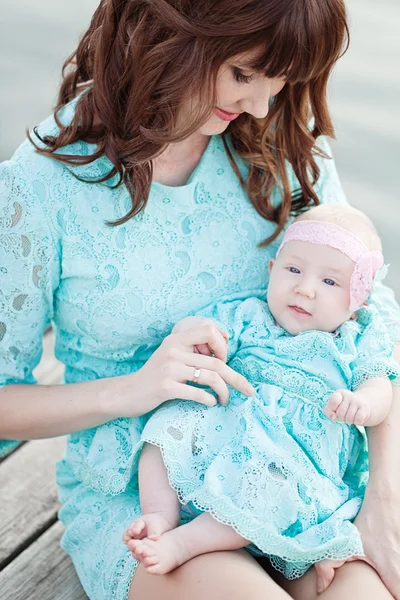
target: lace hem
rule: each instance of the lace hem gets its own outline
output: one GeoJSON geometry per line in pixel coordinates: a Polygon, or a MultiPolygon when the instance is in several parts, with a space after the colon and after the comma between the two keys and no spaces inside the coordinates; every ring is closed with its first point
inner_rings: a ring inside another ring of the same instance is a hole
{"type": "MultiPolygon", "coordinates": [[[[353,510],[346,517],[336,518],[333,514],[332,519],[342,526],[342,531],[338,540],[324,542],[318,549],[302,546],[293,539],[277,533],[269,524],[261,525],[258,519],[253,516],[238,509],[226,496],[222,497],[209,490],[205,492],[198,491],[195,496],[180,467],[178,458],[168,451],[166,444],[145,436],[143,441],[150,443],[160,448],[165,466],[168,474],[169,484],[176,493],[182,505],[191,504],[197,511],[210,513],[216,521],[231,527],[240,535],[255,544],[255,553],[269,558],[274,568],[282,573],[289,579],[295,579],[300,577],[314,564],[325,559],[340,560],[345,560],[353,556],[365,556],[362,546],[361,540],[356,528],[350,521],[355,518],[361,505],[361,498],[353,498],[350,503],[354,504],[353,510]]],[[[248,549],[252,552],[252,545],[248,549]]]]}
{"type": "Polygon", "coordinates": [[[389,378],[394,387],[400,387],[400,366],[398,366],[394,360],[389,360],[386,362],[379,362],[375,364],[369,364],[368,367],[360,367],[355,370],[353,374],[352,386],[352,390],[356,390],[361,385],[370,379],[377,378],[389,378]]]}

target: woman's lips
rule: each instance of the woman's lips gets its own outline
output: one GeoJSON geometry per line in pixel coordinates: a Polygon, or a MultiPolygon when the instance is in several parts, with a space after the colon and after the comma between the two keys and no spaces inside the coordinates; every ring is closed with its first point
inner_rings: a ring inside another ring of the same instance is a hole
{"type": "Polygon", "coordinates": [[[217,107],[214,108],[214,113],[221,119],[225,121],[232,121],[238,117],[241,113],[231,113],[223,110],[217,107]]]}
{"type": "Polygon", "coordinates": [[[304,317],[308,317],[312,316],[311,314],[300,307],[294,305],[290,305],[289,308],[292,312],[294,312],[297,316],[304,317]]]}

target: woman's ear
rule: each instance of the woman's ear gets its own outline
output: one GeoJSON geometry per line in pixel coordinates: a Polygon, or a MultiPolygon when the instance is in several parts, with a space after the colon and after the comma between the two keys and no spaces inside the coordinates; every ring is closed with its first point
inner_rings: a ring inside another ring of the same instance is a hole
{"type": "Polygon", "coordinates": [[[270,259],[268,267],[268,272],[271,273],[272,268],[275,262],[275,259],[270,259]]]}

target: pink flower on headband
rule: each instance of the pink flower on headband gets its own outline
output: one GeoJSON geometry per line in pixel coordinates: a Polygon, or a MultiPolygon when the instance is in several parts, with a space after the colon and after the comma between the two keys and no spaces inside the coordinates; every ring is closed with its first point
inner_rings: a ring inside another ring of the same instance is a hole
{"type": "Polygon", "coordinates": [[[382,253],[369,250],[362,240],[343,228],[335,224],[323,221],[311,220],[293,222],[286,231],[276,256],[288,241],[304,241],[315,244],[326,245],[338,250],[347,256],[355,263],[350,285],[350,302],[349,309],[353,311],[358,310],[366,301],[372,288],[376,274],[385,265],[382,253]]]}
{"type": "Polygon", "coordinates": [[[382,254],[379,252],[371,252],[362,256],[355,264],[350,285],[350,310],[354,311],[359,309],[367,299],[372,288],[377,271],[382,268],[384,263],[382,254]]]}

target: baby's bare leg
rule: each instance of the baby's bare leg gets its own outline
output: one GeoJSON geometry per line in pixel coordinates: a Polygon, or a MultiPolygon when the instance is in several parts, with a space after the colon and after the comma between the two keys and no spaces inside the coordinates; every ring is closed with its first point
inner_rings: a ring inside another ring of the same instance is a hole
{"type": "Polygon", "coordinates": [[[363,600],[393,600],[393,596],[389,592],[383,583],[376,571],[366,563],[362,561],[346,562],[343,566],[336,570],[334,579],[326,591],[318,595],[316,591],[316,571],[312,567],[302,578],[292,581],[285,580],[282,576],[278,581],[287,592],[296,600],[353,600],[359,598],[363,600]]]}
{"type": "Polygon", "coordinates": [[[176,494],[169,484],[167,472],[163,462],[161,452],[157,446],[145,444],[141,454],[139,466],[139,487],[142,516],[135,520],[124,532],[123,540],[134,554],[134,549],[130,541],[141,539],[145,537],[154,540],[158,539],[160,535],[174,528],[179,524],[180,510],[180,504],[176,494]]]}
{"type": "Polygon", "coordinates": [[[217,551],[238,549],[247,545],[248,541],[242,537],[232,528],[217,521],[208,513],[204,513],[187,524],[162,534],[158,540],[154,541],[147,538],[133,542],[135,556],[143,565],[149,574],[163,575],[170,572],[191,559],[202,554],[217,551]]]}

